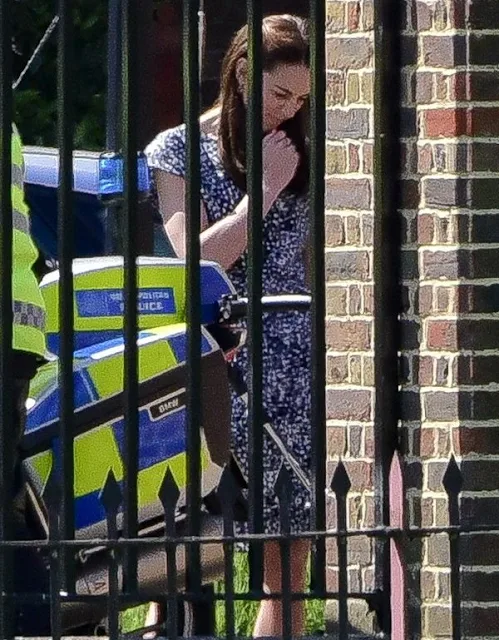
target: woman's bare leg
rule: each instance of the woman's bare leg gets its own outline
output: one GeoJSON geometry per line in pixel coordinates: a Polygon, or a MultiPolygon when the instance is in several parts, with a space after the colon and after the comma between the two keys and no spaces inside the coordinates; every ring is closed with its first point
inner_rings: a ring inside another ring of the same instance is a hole
{"type": "MultiPolygon", "coordinates": [[[[265,637],[277,637],[282,636],[283,623],[283,615],[282,602],[278,600],[265,600],[261,602],[253,634],[254,638],[265,637]]],[[[311,545],[306,541],[292,541],[290,547],[291,589],[293,593],[302,593],[305,587],[307,563],[311,545]]],[[[264,582],[269,593],[277,593],[282,591],[281,578],[281,558],[280,545],[276,542],[267,542],[264,547],[264,582]]],[[[304,601],[293,601],[292,606],[292,634],[294,638],[304,634],[304,601]]]]}

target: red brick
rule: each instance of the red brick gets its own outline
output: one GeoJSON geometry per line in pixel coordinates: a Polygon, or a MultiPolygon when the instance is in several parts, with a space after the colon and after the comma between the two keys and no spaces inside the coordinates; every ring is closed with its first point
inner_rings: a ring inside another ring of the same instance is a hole
{"type": "Polygon", "coordinates": [[[426,144],[418,149],[418,164],[417,169],[419,172],[424,174],[429,173],[433,170],[434,167],[432,146],[430,144],[426,144]]]}
{"type": "Polygon", "coordinates": [[[437,350],[457,350],[458,348],[457,324],[455,320],[429,320],[427,330],[427,344],[429,348],[437,350]]]}
{"type": "Polygon", "coordinates": [[[419,104],[431,104],[433,97],[433,74],[429,72],[418,72],[415,78],[414,95],[415,101],[419,104]]]}
{"type": "Polygon", "coordinates": [[[340,456],[344,456],[346,453],[347,443],[346,432],[346,428],[340,427],[327,427],[327,448],[329,455],[340,456]]]}
{"type": "Polygon", "coordinates": [[[433,358],[429,356],[423,356],[419,358],[419,372],[418,381],[421,386],[431,386],[433,383],[433,358]]]}
{"type": "Polygon", "coordinates": [[[329,384],[336,384],[348,382],[348,360],[347,356],[334,356],[328,355],[326,361],[326,379],[329,384]]]}
{"type": "Polygon", "coordinates": [[[354,216],[349,216],[346,220],[347,239],[347,244],[352,245],[360,245],[360,221],[358,217],[354,216]]]}
{"type": "Polygon", "coordinates": [[[450,76],[449,81],[449,96],[450,100],[461,101],[468,99],[469,93],[469,80],[468,73],[460,71],[450,76]]]}
{"type": "Polygon", "coordinates": [[[418,238],[419,244],[430,244],[434,241],[435,227],[435,218],[431,215],[422,214],[417,216],[417,228],[418,238]]]}
{"type": "Polygon", "coordinates": [[[364,509],[363,518],[365,527],[373,527],[375,523],[375,508],[374,499],[372,496],[366,495],[364,498],[364,509]]]}
{"type": "Polygon", "coordinates": [[[349,280],[367,281],[370,277],[370,261],[368,251],[350,250],[348,251],[331,251],[327,252],[325,257],[326,271],[326,277],[328,281],[349,280]]]}
{"type": "Polygon", "coordinates": [[[373,145],[369,143],[366,143],[363,148],[363,172],[367,174],[372,173],[373,169],[373,145]]]}
{"type": "Polygon", "coordinates": [[[344,244],[345,240],[344,228],[343,223],[343,219],[341,216],[328,214],[326,217],[326,227],[325,231],[326,241],[326,246],[331,247],[338,246],[344,244]]]}
{"type": "Polygon", "coordinates": [[[364,426],[365,436],[365,455],[370,458],[374,458],[374,451],[375,447],[374,438],[374,431],[372,426],[364,426]]]}
{"type": "Polygon", "coordinates": [[[420,434],[420,450],[419,455],[424,458],[429,458],[434,456],[435,452],[435,440],[436,438],[435,429],[431,428],[422,428],[420,434]]]}
{"type": "Polygon", "coordinates": [[[350,529],[358,529],[365,526],[365,510],[360,496],[351,496],[348,501],[348,505],[349,521],[350,529]]]}
{"type": "Polygon", "coordinates": [[[349,2],[348,7],[348,31],[356,31],[359,29],[360,21],[361,10],[360,1],[354,2],[349,2]]]}
{"type": "Polygon", "coordinates": [[[432,279],[455,279],[459,277],[462,263],[462,258],[457,251],[423,251],[423,263],[422,274],[425,278],[432,279]]]}
{"type": "Polygon", "coordinates": [[[430,138],[453,137],[465,135],[471,135],[485,137],[499,136],[499,108],[495,107],[476,107],[467,109],[461,108],[449,108],[433,109],[424,111],[422,115],[425,137],[430,138]]]}
{"type": "Polygon", "coordinates": [[[441,35],[436,36],[432,35],[422,36],[422,57],[424,62],[424,66],[430,67],[451,68],[455,65],[455,49],[456,45],[455,36],[441,35]]]}
{"type": "MultiPolygon", "coordinates": [[[[333,592],[337,592],[339,587],[339,582],[338,569],[334,569],[328,566],[326,574],[326,584],[327,590],[333,592]]],[[[331,541],[331,546],[336,546],[335,541],[331,541]]]]}
{"type": "Polygon", "coordinates": [[[420,315],[424,316],[432,314],[433,309],[433,292],[431,286],[421,286],[418,293],[418,307],[417,311],[420,315]]]}
{"type": "Polygon", "coordinates": [[[362,361],[360,355],[349,355],[349,377],[351,384],[356,385],[362,385],[362,361]]]}
{"type": "Polygon", "coordinates": [[[447,76],[440,73],[436,73],[435,76],[435,94],[436,100],[442,102],[446,100],[448,96],[448,87],[447,76]]]}
{"type": "Polygon", "coordinates": [[[448,237],[451,235],[450,222],[448,218],[436,218],[436,238],[437,244],[443,244],[447,243],[452,240],[448,237]]]}
{"type": "Polygon", "coordinates": [[[362,28],[365,31],[371,31],[374,27],[374,3],[369,1],[365,0],[363,5],[362,28]]]}
{"type": "Polygon", "coordinates": [[[454,137],[466,134],[468,129],[466,110],[461,108],[443,108],[439,109],[433,109],[424,111],[422,115],[424,128],[424,134],[426,138],[454,137]]]}
{"type": "Polygon", "coordinates": [[[372,565],[372,541],[369,537],[363,536],[356,536],[350,538],[348,546],[348,559],[350,564],[357,564],[362,567],[366,567],[372,565]]]}
{"type": "Polygon", "coordinates": [[[370,180],[364,178],[360,179],[354,179],[346,178],[342,179],[336,178],[330,178],[326,180],[326,207],[334,209],[370,210],[372,201],[372,192],[370,180]]]}
{"type": "Polygon", "coordinates": [[[326,410],[327,418],[333,420],[348,420],[365,421],[370,419],[372,414],[372,393],[366,389],[353,389],[335,388],[326,390],[326,410]]]}
{"type": "Polygon", "coordinates": [[[373,289],[372,285],[365,285],[364,288],[364,314],[372,314],[374,309],[373,306],[374,302],[373,293],[373,289]]]}
{"type": "Polygon", "coordinates": [[[327,315],[343,316],[347,314],[347,290],[345,287],[337,286],[328,286],[326,293],[326,311],[327,315]]]}
{"type": "Polygon", "coordinates": [[[351,425],[348,430],[349,434],[348,439],[348,453],[349,457],[357,458],[362,455],[364,435],[364,427],[357,425],[351,425]]]}
{"type": "Polygon", "coordinates": [[[469,428],[463,426],[453,431],[453,442],[456,453],[463,455],[471,453],[486,455],[499,455],[499,429],[496,427],[479,427],[469,428]]]}
{"type": "Polygon", "coordinates": [[[433,600],[435,596],[435,574],[430,571],[421,571],[421,595],[423,599],[428,600],[433,600]]]}
{"type": "Polygon", "coordinates": [[[444,312],[449,312],[450,298],[451,290],[447,287],[438,287],[436,290],[436,311],[446,313],[444,312]]]}
{"type": "Polygon", "coordinates": [[[449,17],[450,27],[456,29],[464,29],[466,25],[465,10],[465,6],[462,2],[456,1],[458,2],[451,2],[449,9],[449,17]]]}
{"type": "Polygon", "coordinates": [[[347,70],[362,69],[371,65],[373,54],[373,45],[370,38],[366,37],[352,38],[352,39],[336,37],[332,37],[327,40],[327,59],[329,68],[339,70],[347,70]]]}
{"type": "Polygon", "coordinates": [[[445,357],[441,357],[436,360],[436,377],[435,381],[438,386],[446,386],[449,380],[450,374],[450,367],[449,358],[445,357]]]}
{"type": "Polygon", "coordinates": [[[499,108],[476,107],[470,112],[471,121],[470,126],[467,127],[471,135],[488,137],[499,136],[499,108]]]}
{"type": "Polygon", "coordinates": [[[326,103],[329,105],[335,105],[342,104],[345,98],[346,92],[346,76],[342,73],[334,73],[328,72],[327,75],[326,98],[326,103]]]}
{"type": "Polygon", "coordinates": [[[420,519],[422,527],[428,526],[432,526],[434,523],[434,501],[430,498],[423,498],[421,501],[420,519]]]}
{"type": "Polygon", "coordinates": [[[365,593],[369,593],[375,591],[375,573],[373,568],[368,568],[363,570],[362,575],[362,589],[365,593]]]}
{"type": "Polygon", "coordinates": [[[401,204],[402,208],[409,209],[418,209],[420,202],[420,185],[419,180],[409,179],[403,179],[400,184],[401,190],[401,204]]]}
{"type": "Polygon", "coordinates": [[[416,23],[419,30],[429,30],[432,25],[432,13],[430,5],[427,2],[419,1],[416,4],[416,8],[417,16],[416,23]]]}
{"type": "MultiPolygon", "coordinates": [[[[463,609],[463,632],[465,636],[470,638],[479,636],[484,637],[493,637],[497,632],[499,617],[499,606],[489,607],[485,607],[475,606],[471,608],[467,607],[463,609]]],[[[497,537],[492,544],[497,545],[497,537]]]]}
{"type": "Polygon", "coordinates": [[[349,163],[349,172],[355,173],[359,172],[360,167],[359,146],[351,143],[348,147],[349,163]]]}
{"type": "MultiPolygon", "coordinates": [[[[371,462],[366,462],[363,460],[352,460],[345,462],[345,465],[352,487],[349,491],[359,491],[363,489],[370,489],[372,486],[372,474],[373,466],[371,462]]],[[[336,462],[329,462],[328,478],[332,478],[336,467],[338,463],[336,462]]]]}
{"type": "Polygon", "coordinates": [[[448,428],[443,429],[437,429],[437,455],[443,455],[447,456],[451,450],[451,434],[448,428]]]}
{"type": "Polygon", "coordinates": [[[449,522],[448,502],[446,498],[442,499],[435,499],[435,526],[448,526],[449,522]]]}
{"type": "Polygon", "coordinates": [[[401,162],[403,171],[410,174],[417,173],[418,169],[417,165],[418,159],[418,151],[417,144],[412,141],[401,144],[401,155],[402,157],[401,162]]]}
{"type": "Polygon", "coordinates": [[[361,291],[359,285],[352,285],[350,288],[350,296],[349,315],[360,315],[362,310],[361,307],[361,291]]]}
{"type": "Polygon", "coordinates": [[[328,320],[326,324],[326,332],[327,344],[336,351],[365,351],[371,348],[372,323],[370,321],[358,320],[348,321],[328,320]]]}

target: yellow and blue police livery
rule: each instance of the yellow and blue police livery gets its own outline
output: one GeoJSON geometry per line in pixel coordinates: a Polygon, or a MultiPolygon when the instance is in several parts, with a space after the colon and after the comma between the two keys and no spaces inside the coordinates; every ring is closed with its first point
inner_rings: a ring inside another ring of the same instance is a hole
{"type": "MultiPolygon", "coordinates": [[[[75,350],[100,342],[118,338],[122,335],[124,306],[123,287],[123,258],[118,255],[91,259],[76,259],[73,264],[74,286],[74,312],[75,350]]],[[[185,261],[177,259],[156,257],[140,257],[137,262],[138,268],[138,322],[141,329],[165,326],[185,321],[186,290],[185,283],[185,261]]],[[[235,293],[232,285],[218,264],[204,260],[200,266],[201,290],[201,324],[206,326],[217,322],[219,308],[218,304],[223,296],[235,293]]],[[[47,340],[49,351],[58,355],[60,337],[59,314],[49,311],[59,308],[59,277],[57,271],[43,278],[41,288],[47,307],[47,340]]]]}
{"type": "MultiPolygon", "coordinates": [[[[139,403],[139,457],[138,494],[139,521],[141,525],[163,514],[158,494],[167,469],[171,471],[180,490],[179,510],[185,505],[186,462],[186,358],[187,326],[181,320],[185,314],[185,263],[170,260],[174,275],[168,278],[167,258],[156,264],[156,278],[151,277],[152,270],[144,277],[154,260],[139,267],[139,279],[151,286],[139,286],[139,293],[161,290],[158,274],[165,290],[171,289],[168,297],[159,298],[176,310],[168,315],[162,302],[145,313],[139,310],[138,365],[139,403]],[[164,326],[150,326],[166,318],[171,321],[164,326]]],[[[77,537],[100,536],[106,533],[106,515],[99,497],[110,470],[121,485],[124,477],[125,420],[123,415],[124,361],[123,316],[115,316],[115,307],[107,305],[99,318],[79,313],[79,326],[75,328],[75,342],[86,345],[74,352],[74,471],[75,527],[77,537]]],[[[62,481],[60,465],[59,389],[58,382],[59,362],[56,358],[41,368],[31,385],[26,428],[23,442],[25,470],[34,493],[43,509],[45,488],[52,469],[62,481]]],[[[219,345],[204,325],[202,331],[202,377],[205,390],[203,404],[201,461],[203,495],[207,495],[217,486],[224,462],[228,460],[230,433],[230,397],[225,358],[219,345]]],[[[216,321],[219,298],[232,292],[219,266],[208,264],[203,266],[207,287],[203,294],[204,320],[216,321]]],[[[55,328],[58,316],[56,302],[57,277],[43,287],[50,327],[55,328]]],[[[88,295],[97,282],[87,279],[92,272],[87,263],[86,268],[79,269],[75,278],[75,301],[82,290],[88,295]]],[[[116,281],[121,279],[114,259],[109,265],[108,290],[117,289],[116,281]]]]}

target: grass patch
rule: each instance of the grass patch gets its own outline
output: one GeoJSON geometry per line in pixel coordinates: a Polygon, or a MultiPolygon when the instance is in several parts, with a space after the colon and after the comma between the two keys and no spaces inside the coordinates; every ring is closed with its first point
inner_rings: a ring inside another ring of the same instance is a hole
{"type": "MultiPolygon", "coordinates": [[[[242,637],[251,637],[258,610],[259,602],[247,601],[236,601],[235,606],[235,613],[236,635],[242,637]]],[[[314,635],[324,630],[324,601],[310,600],[306,602],[306,635],[314,635]]],[[[234,589],[236,593],[245,593],[249,587],[249,575],[247,554],[243,553],[236,553],[234,557],[234,589]]],[[[122,618],[122,628],[124,632],[129,632],[143,627],[148,606],[141,606],[124,612],[122,618]]],[[[225,604],[219,600],[216,605],[216,636],[225,636],[225,604]]],[[[221,594],[224,590],[224,585],[221,581],[216,584],[216,591],[221,594]]]]}

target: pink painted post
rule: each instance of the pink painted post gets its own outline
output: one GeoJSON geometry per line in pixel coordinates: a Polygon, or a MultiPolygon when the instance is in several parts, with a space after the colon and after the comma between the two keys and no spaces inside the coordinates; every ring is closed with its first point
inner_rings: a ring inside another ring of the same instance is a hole
{"type": "MultiPolygon", "coordinates": [[[[391,640],[407,640],[407,604],[406,589],[407,581],[406,566],[404,552],[404,543],[402,539],[392,538],[390,542],[390,551],[391,613],[391,640]]],[[[393,457],[390,470],[389,483],[390,527],[403,529],[405,523],[404,502],[404,487],[401,460],[399,454],[396,450],[393,457]]]]}

